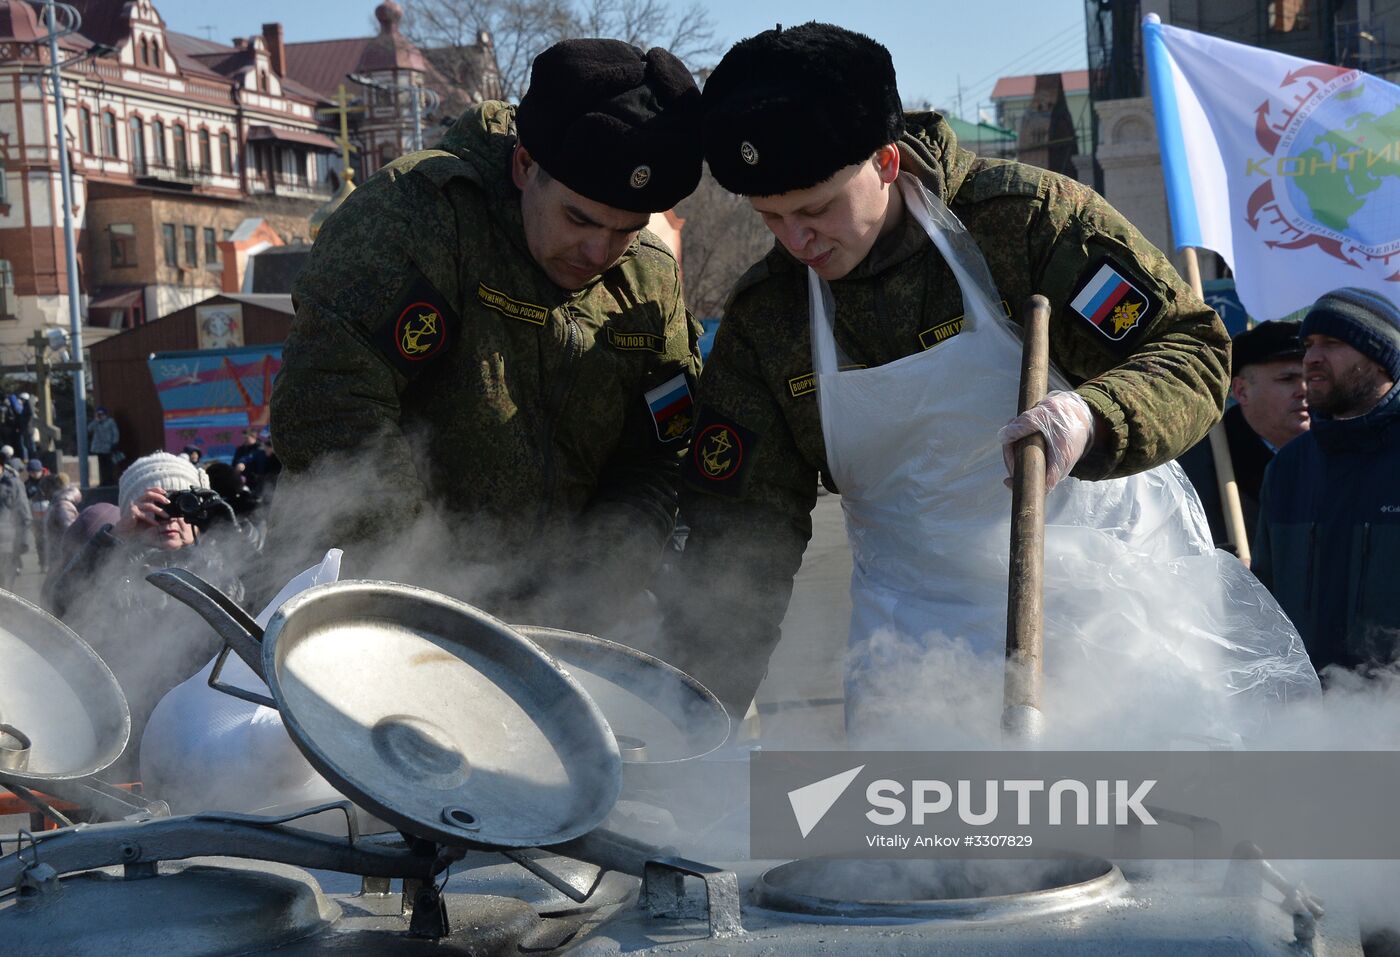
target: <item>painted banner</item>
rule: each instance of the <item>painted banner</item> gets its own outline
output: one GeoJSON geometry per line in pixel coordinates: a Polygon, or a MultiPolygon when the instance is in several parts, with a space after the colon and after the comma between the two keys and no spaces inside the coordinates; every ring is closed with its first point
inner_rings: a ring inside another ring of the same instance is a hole
{"type": "Polygon", "coordinates": [[[1400,87],[1355,69],[1310,61],[1166,25],[1150,14],[1142,26],[1175,245],[1210,248],[1220,254],[1234,271],[1238,296],[1250,315],[1261,320],[1278,319],[1307,306],[1325,292],[1343,286],[1360,286],[1400,300],[1400,87]]]}
{"type": "Polygon", "coordinates": [[[268,424],[268,408],[273,382],[281,364],[281,344],[227,349],[160,353],[152,355],[147,363],[163,409],[166,451],[177,452],[189,444],[202,448],[206,460],[229,461],[249,428],[260,429],[268,424]]]}

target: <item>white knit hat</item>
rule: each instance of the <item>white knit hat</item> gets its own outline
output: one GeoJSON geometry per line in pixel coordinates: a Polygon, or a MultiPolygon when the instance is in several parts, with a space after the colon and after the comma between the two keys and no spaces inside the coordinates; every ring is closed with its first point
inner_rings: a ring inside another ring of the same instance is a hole
{"type": "Polygon", "coordinates": [[[138,459],[129,466],[119,479],[119,509],[124,516],[131,503],[149,488],[160,488],[168,490],[178,490],[209,487],[207,475],[186,458],[163,452],[156,452],[138,459]]]}

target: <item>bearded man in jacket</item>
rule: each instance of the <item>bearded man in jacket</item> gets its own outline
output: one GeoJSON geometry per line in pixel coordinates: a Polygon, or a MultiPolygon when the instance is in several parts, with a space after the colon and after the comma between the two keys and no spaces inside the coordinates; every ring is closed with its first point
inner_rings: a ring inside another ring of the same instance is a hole
{"type": "Polygon", "coordinates": [[[1400,656],[1400,594],[1394,586],[1400,556],[1400,387],[1400,310],[1390,298],[1367,289],[1341,288],[1320,297],[1304,318],[1300,329],[1311,429],[1280,449],[1264,474],[1253,569],[1295,623],[1317,671],[1330,667],[1365,669],[1393,664],[1400,656]]]}

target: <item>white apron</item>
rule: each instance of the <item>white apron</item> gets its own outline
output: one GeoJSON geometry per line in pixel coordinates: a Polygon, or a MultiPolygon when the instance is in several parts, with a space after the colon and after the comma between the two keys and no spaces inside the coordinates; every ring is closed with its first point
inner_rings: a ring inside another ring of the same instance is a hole
{"type": "MultiPolygon", "coordinates": [[[[1020,355],[1019,329],[1004,320],[997,292],[980,251],[950,210],[908,175],[899,180],[907,211],[917,219],[951,267],[963,294],[963,330],[935,347],[876,368],[844,370],[833,336],[831,292],[825,282],[809,270],[812,348],[828,467],[840,491],[853,558],[850,651],[846,669],[848,730],[865,736],[918,727],[917,744],[927,746],[931,727],[972,729],[972,738],[998,734],[1005,634],[1010,502],[997,430],[1016,413],[1020,355]]],[[[1135,720],[1131,743],[1146,747],[1159,734],[1229,738],[1258,717],[1259,705],[1317,690],[1317,681],[1297,633],[1262,586],[1230,556],[1214,551],[1197,497],[1178,467],[1173,463],[1127,479],[1090,483],[1065,478],[1047,499],[1045,627],[1047,674],[1059,680],[1047,690],[1047,720],[1082,745],[1089,730],[1101,739],[1106,711],[1135,720]],[[1240,714],[1241,698],[1249,698],[1251,714],[1240,714]]],[[[1051,388],[1068,388],[1062,376],[1051,370],[1051,388]]]]}

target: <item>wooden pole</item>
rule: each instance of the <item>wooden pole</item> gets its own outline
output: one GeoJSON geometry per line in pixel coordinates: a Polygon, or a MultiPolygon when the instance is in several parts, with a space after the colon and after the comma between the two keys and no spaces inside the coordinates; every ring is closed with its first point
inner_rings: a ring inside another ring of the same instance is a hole
{"type": "MultiPolygon", "coordinates": [[[[1232,459],[1225,430],[1222,421],[1215,424],[1208,435],[1214,462],[1218,489],[1221,501],[1227,536],[1236,549],[1240,561],[1247,567],[1252,563],[1249,543],[1232,459]]],[[[1196,295],[1203,299],[1203,288],[1196,251],[1193,247],[1187,247],[1183,250],[1187,271],[1187,279],[1196,295]]]]}
{"type": "MultiPolygon", "coordinates": [[[[1043,679],[1043,617],[1044,503],[1046,492],[1046,449],[1044,437],[1038,433],[1018,441],[1013,447],[1012,498],[1004,702],[1002,725],[1005,737],[1031,744],[1043,735],[1044,718],[1040,709],[1043,679]]],[[[1025,412],[1044,397],[1048,389],[1050,303],[1044,296],[1034,295],[1022,307],[1023,347],[1018,412],[1025,412]]]]}

